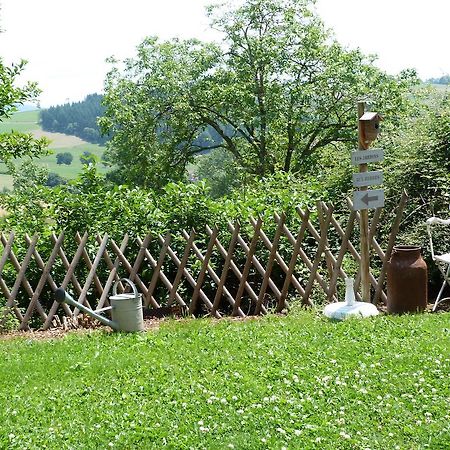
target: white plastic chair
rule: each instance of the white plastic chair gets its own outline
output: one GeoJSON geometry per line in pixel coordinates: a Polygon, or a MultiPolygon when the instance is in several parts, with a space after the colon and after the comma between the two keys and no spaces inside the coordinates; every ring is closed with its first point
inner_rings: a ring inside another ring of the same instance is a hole
{"type": "Polygon", "coordinates": [[[450,253],[448,253],[437,255],[434,253],[433,240],[433,232],[432,228],[436,225],[450,225],[450,219],[445,220],[435,217],[431,217],[426,221],[427,225],[427,229],[430,241],[430,246],[432,259],[436,264],[443,276],[444,280],[433,307],[433,311],[435,311],[439,303],[441,303],[446,300],[450,300],[450,297],[441,298],[445,287],[447,283],[450,287],[450,253]]]}

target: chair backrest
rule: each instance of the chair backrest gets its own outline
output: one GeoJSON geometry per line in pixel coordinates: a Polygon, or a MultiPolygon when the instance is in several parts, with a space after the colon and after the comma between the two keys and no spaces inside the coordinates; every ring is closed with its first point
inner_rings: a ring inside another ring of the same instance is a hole
{"type": "Polygon", "coordinates": [[[432,227],[436,225],[450,225],[450,219],[443,219],[436,217],[432,217],[426,220],[427,227],[427,231],[429,236],[431,253],[433,260],[435,257],[433,245],[433,242],[432,227]]]}

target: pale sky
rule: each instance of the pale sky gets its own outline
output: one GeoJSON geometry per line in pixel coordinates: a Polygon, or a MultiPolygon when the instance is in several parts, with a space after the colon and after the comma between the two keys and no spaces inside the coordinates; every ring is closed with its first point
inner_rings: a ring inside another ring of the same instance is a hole
{"type": "MultiPolygon", "coordinates": [[[[196,37],[207,41],[219,37],[208,30],[208,20],[204,11],[205,5],[220,2],[217,0],[0,0],[1,9],[0,14],[0,57],[8,64],[23,58],[29,60],[24,79],[38,82],[43,92],[40,98],[42,107],[81,100],[88,94],[102,91],[104,78],[108,69],[105,59],[113,54],[120,59],[135,56],[135,48],[145,36],[156,35],[163,39],[174,37],[188,38],[196,37]]],[[[376,53],[379,58],[377,65],[389,73],[395,74],[406,68],[416,68],[421,78],[439,77],[450,72],[450,0],[380,0],[376,1],[356,0],[317,0],[317,10],[327,26],[333,29],[339,42],[351,48],[359,47],[365,53],[376,53]]]]}

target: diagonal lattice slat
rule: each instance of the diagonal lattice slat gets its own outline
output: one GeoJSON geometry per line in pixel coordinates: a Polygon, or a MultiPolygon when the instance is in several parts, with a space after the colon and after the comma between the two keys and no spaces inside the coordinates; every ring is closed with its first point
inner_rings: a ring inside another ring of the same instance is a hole
{"type": "MultiPolygon", "coordinates": [[[[255,292],[246,279],[244,279],[243,282],[245,291],[247,292],[251,300],[256,304],[258,298],[255,292]]],[[[243,279],[243,275],[235,262],[232,258],[230,262],[230,267],[234,275],[235,275],[239,282],[243,279]]],[[[228,222],[228,228],[232,231],[232,235],[236,234],[236,241],[239,235],[240,226],[239,222],[234,225],[228,222]]],[[[227,252],[218,239],[216,239],[216,245],[222,257],[226,259],[227,257],[227,252]]],[[[240,304],[237,306],[233,306],[233,315],[239,315],[240,304]]],[[[208,235],[212,235],[212,231],[208,226],[206,227],[208,235]]]]}
{"type": "MultiPolygon", "coordinates": [[[[208,267],[208,264],[213,251],[215,241],[217,237],[218,233],[218,229],[215,227],[211,236],[208,243],[207,249],[205,255],[200,258],[202,263],[201,267],[191,299],[189,307],[189,313],[194,314],[197,305],[197,301],[200,293],[200,290],[203,284],[208,267]]],[[[209,310],[212,310],[213,305],[208,298],[203,300],[209,310]]],[[[220,314],[217,311],[216,314],[220,314]]],[[[194,249],[195,244],[193,244],[194,249]]]]}
{"type": "MultiPolygon", "coordinates": [[[[282,229],[286,218],[285,214],[282,214],[276,230],[273,242],[268,246],[270,252],[263,279],[256,306],[255,313],[260,314],[263,303],[266,293],[267,288],[269,284],[271,274],[275,260],[277,254],[279,256],[277,251],[280,238],[282,233],[282,229]]],[[[281,291],[279,296],[277,301],[280,301],[281,297],[281,291]]],[[[260,233],[263,233],[262,229],[260,229],[260,233]]]]}
{"type": "MultiPolygon", "coordinates": [[[[277,312],[281,312],[288,304],[286,300],[288,293],[288,288],[292,282],[301,296],[303,303],[312,306],[311,301],[305,297],[305,290],[296,279],[294,275],[295,265],[296,265],[298,256],[301,249],[301,245],[309,219],[309,210],[306,216],[306,220],[303,221],[294,244],[293,245],[293,249],[285,280],[281,293],[281,297],[277,306],[277,312]],[[293,283],[295,279],[296,283],[293,283]]],[[[285,235],[287,229],[284,223],[282,229],[285,235]]],[[[278,215],[274,216],[279,224],[281,220],[278,215]]]]}
{"type": "MultiPolygon", "coordinates": [[[[197,282],[186,267],[183,270],[183,275],[194,290],[197,286],[197,282]]],[[[211,302],[205,293],[200,287],[198,290],[198,294],[203,302],[212,311],[212,304],[211,302]]],[[[181,262],[173,250],[169,246],[167,250],[170,257],[179,269],[180,265],[181,267],[181,262]]],[[[161,271],[161,277],[162,281],[166,280],[165,282],[166,286],[170,289],[173,287],[167,277],[163,276],[161,271]]],[[[214,315],[214,317],[219,318],[221,317],[217,311],[214,315]]],[[[160,243],[164,242],[163,236],[159,236],[160,243]]],[[[182,299],[181,301],[185,304],[179,303],[183,306],[187,306],[182,299]]]]}
{"type": "Polygon", "coordinates": [[[20,329],[26,328],[26,327],[34,309],[38,308],[45,324],[47,317],[39,301],[39,298],[46,282],[48,281],[53,292],[55,291],[57,287],[50,274],[51,269],[55,261],[64,238],[64,234],[61,233],[56,242],[47,263],[44,266],[42,259],[36,250],[34,250],[35,258],[39,266],[42,270],[42,274],[23,318],[20,329]]]}
{"type": "MultiPolygon", "coordinates": [[[[229,246],[224,256],[219,247],[220,243],[216,237],[216,245],[219,249],[219,251],[225,258],[220,278],[218,281],[216,294],[213,302],[212,315],[219,307],[223,292],[224,293],[231,307],[234,309],[235,305],[235,301],[233,297],[225,285],[229,272],[232,261],[234,250],[235,250],[240,229],[240,225],[236,223],[235,229],[230,240],[229,246]]],[[[237,315],[243,317],[245,315],[241,308],[237,308],[236,311],[237,315]]],[[[211,232],[210,236],[213,234],[211,232]]]]}
{"type": "MultiPolygon", "coordinates": [[[[113,263],[107,251],[105,250],[104,254],[104,258],[106,262],[107,266],[110,271],[109,275],[106,281],[104,288],[97,305],[97,310],[103,308],[107,300],[108,294],[115,281],[119,282],[119,286],[123,291],[123,286],[117,273],[120,264],[120,260],[118,255],[113,263]]],[[[129,239],[128,233],[124,237],[120,246],[120,251],[124,252],[127,246],[129,239]]],[[[97,242],[101,245],[101,238],[97,234],[97,242]]]]}

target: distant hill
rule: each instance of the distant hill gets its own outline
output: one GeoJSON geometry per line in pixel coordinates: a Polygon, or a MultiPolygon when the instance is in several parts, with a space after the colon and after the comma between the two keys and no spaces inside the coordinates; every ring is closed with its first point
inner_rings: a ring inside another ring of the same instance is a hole
{"type": "Polygon", "coordinates": [[[68,103],[61,105],[51,107],[40,111],[40,123],[44,131],[64,133],[76,136],[90,143],[104,145],[108,139],[107,135],[102,137],[96,120],[104,114],[104,108],[101,103],[103,96],[98,94],[90,94],[83,101],[74,103],[68,103]]]}
{"type": "Polygon", "coordinates": [[[37,105],[33,104],[25,104],[21,105],[17,105],[18,112],[25,112],[34,111],[38,109],[37,105]]]}
{"type": "Polygon", "coordinates": [[[450,77],[449,73],[438,78],[431,78],[427,80],[426,79],[426,83],[435,84],[446,85],[450,85],[450,77]]]}

